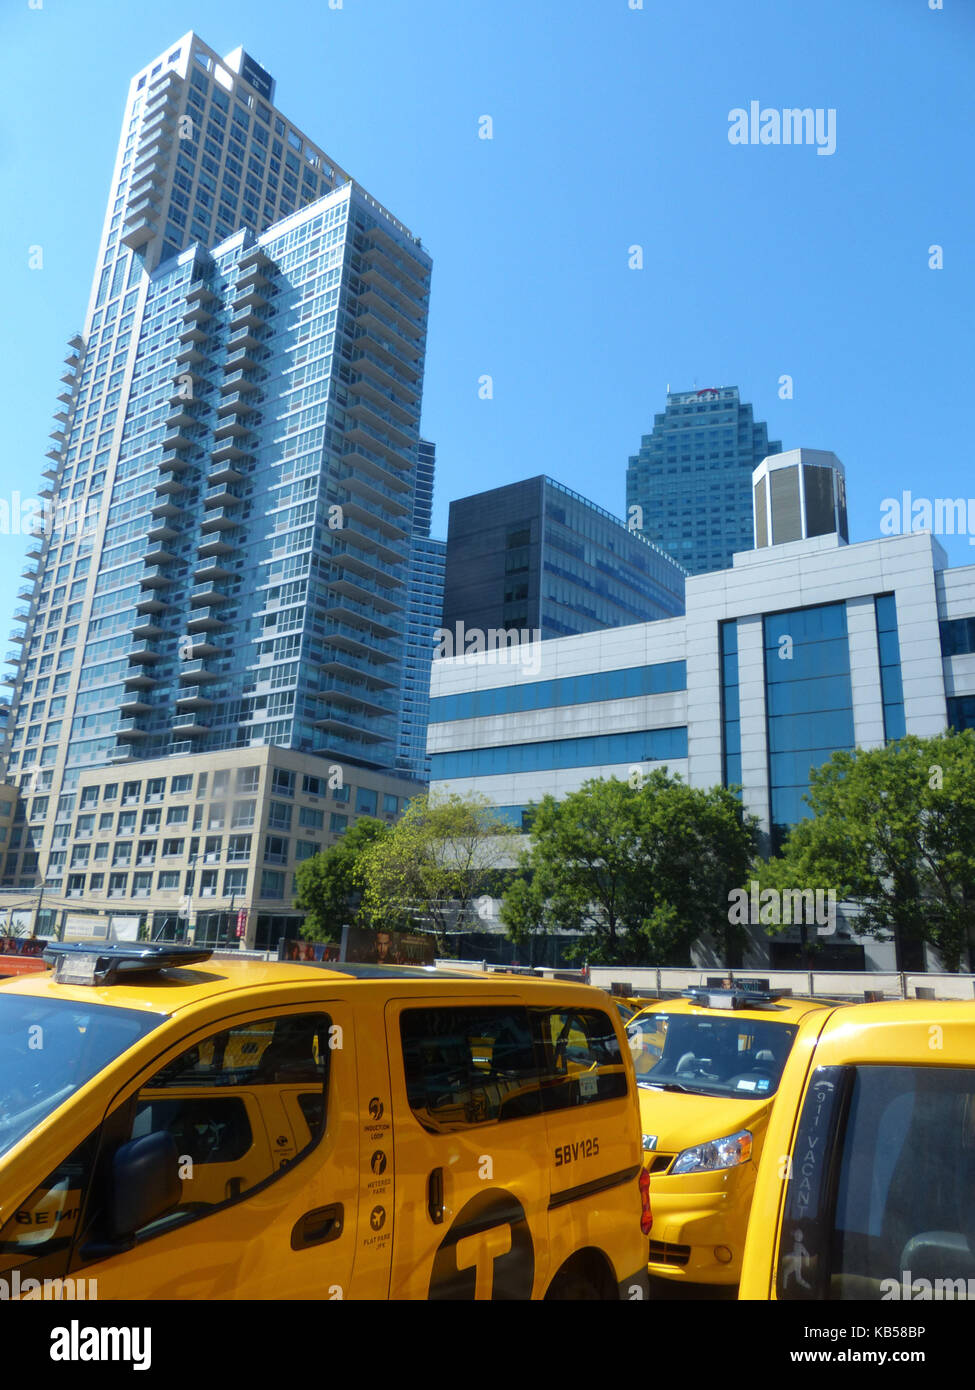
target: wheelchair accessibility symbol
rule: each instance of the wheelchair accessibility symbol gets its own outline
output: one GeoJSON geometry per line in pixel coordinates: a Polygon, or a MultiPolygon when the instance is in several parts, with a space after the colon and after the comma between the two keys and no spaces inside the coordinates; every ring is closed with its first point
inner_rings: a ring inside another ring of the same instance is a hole
{"type": "Polygon", "coordinates": [[[434,1258],[428,1295],[429,1300],[467,1301],[475,1299],[497,1301],[530,1299],[534,1280],[534,1253],[532,1239],[524,1208],[512,1194],[499,1189],[490,1189],[479,1193],[463,1206],[442,1241],[434,1258]]]}

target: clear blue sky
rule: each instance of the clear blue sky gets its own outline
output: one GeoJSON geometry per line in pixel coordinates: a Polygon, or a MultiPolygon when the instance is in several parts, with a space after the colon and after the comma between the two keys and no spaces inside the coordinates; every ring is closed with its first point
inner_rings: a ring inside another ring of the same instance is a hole
{"type": "MultiPolygon", "coordinates": [[[[335,10],[324,0],[177,0],[150,7],[121,0],[4,0],[0,32],[6,59],[3,101],[4,457],[0,496],[35,492],[51,425],[65,340],[82,323],[128,81],[134,71],[191,27],[224,53],[242,43],[277,79],[277,104],[423,240],[435,260],[422,428],[439,445],[434,534],[445,535],[449,499],[543,471],[622,515],[626,464],[671,388],[735,384],[784,445],[834,449],[848,469],[852,540],[878,535],[881,499],[909,488],[917,496],[975,495],[972,461],[975,3],[950,0],[937,12],[924,0],[645,0],[641,11],[621,0],[346,0],[335,10]],[[836,153],[820,157],[814,148],[730,145],[729,111],[757,100],[765,107],[836,108],[836,153]],[[494,401],[477,399],[480,375],[494,377],[494,401]],[[44,270],[28,270],[28,246],[43,246],[44,270]],[[627,247],[642,245],[645,269],[628,269],[627,247]],[[930,244],[944,246],[944,270],[928,269],[930,244]],[[794,400],[777,398],[781,374],[794,377],[794,400]],[[493,117],[494,140],[477,139],[479,116],[493,117]]],[[[0,582],[11,608],[25,546],[22,536],[0,536],[0,582]]],[[[952,564],[975,563],[975,547],[958,537],[947,542],[952,564]]]]}

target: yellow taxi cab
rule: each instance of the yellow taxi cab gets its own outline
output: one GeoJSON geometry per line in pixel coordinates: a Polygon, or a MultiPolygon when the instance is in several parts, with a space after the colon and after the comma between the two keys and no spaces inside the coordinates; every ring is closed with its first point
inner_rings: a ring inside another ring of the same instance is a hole
{"type": "Polygon", "coordinates": [[[863,1004],[803,1020],[782,1077],[758,1173],[739,1289],[740,1299],[806,1301],[830,1300],[919,1301],[975,1299],[975,1001],[906,1000],[863,1004]]]}
{"type": "Polygon", "coordinates": [[[645,1167],[651,1176],[654,1225],[650,1246],[649,1272],[656,1277],[692,1284],[733,1285],[738,1283],[756,1171],[779,1079],[802,1019],[811,1014],[825,1016],[830,1006],[822,1002],[778,997],[767,992],[702,987],[688,990],[681,999],[653,1003],[633,1020],[627,1028],[639,1089],[645,1167]]]}
{"type": "Polygon", "coordinates": [[[512,977],[463,976],[423,967],[215,960],[196,948],[121,943],[104,947],[51,945],[52,971],[0,984],[0,1292],[7,1297],[83,1296],[103,1299],[644,1299],[648,1290],[649,1179],[643,1167],[634,1068],[610,997],[585,985],[512,977]]]}

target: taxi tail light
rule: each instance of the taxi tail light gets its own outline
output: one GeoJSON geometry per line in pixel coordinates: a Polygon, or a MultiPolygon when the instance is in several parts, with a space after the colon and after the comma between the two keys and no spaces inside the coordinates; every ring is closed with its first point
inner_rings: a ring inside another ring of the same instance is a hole
{"type": "Polygon", "coordinates": [[[650,1198],[650,1172],[642,1166],[638,1180],[641,1199],[641,1217],[640,1226],[642,1235],[649,1236],[652,1228],[652,1216],[650,1198]]]}

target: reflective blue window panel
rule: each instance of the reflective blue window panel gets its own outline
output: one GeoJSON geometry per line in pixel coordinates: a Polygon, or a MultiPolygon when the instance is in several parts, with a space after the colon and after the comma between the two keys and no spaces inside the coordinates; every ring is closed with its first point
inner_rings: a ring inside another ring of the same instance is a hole
{"type": "Polygon", "coordinates": [[[685,726],[613,735],[603,735],[460,751],[433,755],[431,775],[434,780],[565,769],[629,762],[635,763],[687,758],[687,730],[685,726]]]}
{"type": "Polygon", "coordinates": [[[683,660],[646,666],[480,690],[430,700],[430,723],[450,722],[463,719],[501,715],[630,697],[686,690],[686,664],[683,660]]]}
{"type": "Polygon", "coordinates": [[[951,728],[960,731],[971,728],[975,728],[975,695],[959,697],[950,697],[947,702],[948,721],[951,728]]]}
{"type": "Polygon", "coordinates": [[[876,596],[875,603],[885,736],[888,742],[904,737],[906,732],[895,598],[893,594],[876,596]]]}
{"type": "Polygon", "coordinates": [[[802,799],[808,790],[810,770],[828,761],[836,750],[852,750],[855,741],[845,603],[838,603],[766,616],[764,623],[767,719],[773,851],[778,849],[789,827],[811,813],[802,799]]]}
{"type": "Polygon", "coordinates": [[[722,715],[723,777],[725,786],[741,786],[739,677],[737,620],[731,620],[720,624],[720,640],[722,687],[722,715]]]}
{"type": "Polygon", "coordinates": [[[942,652],[945,657],[975,652],[975,617],[964,617],[959,619],[942,621],[940,625],[942,652]]]}

